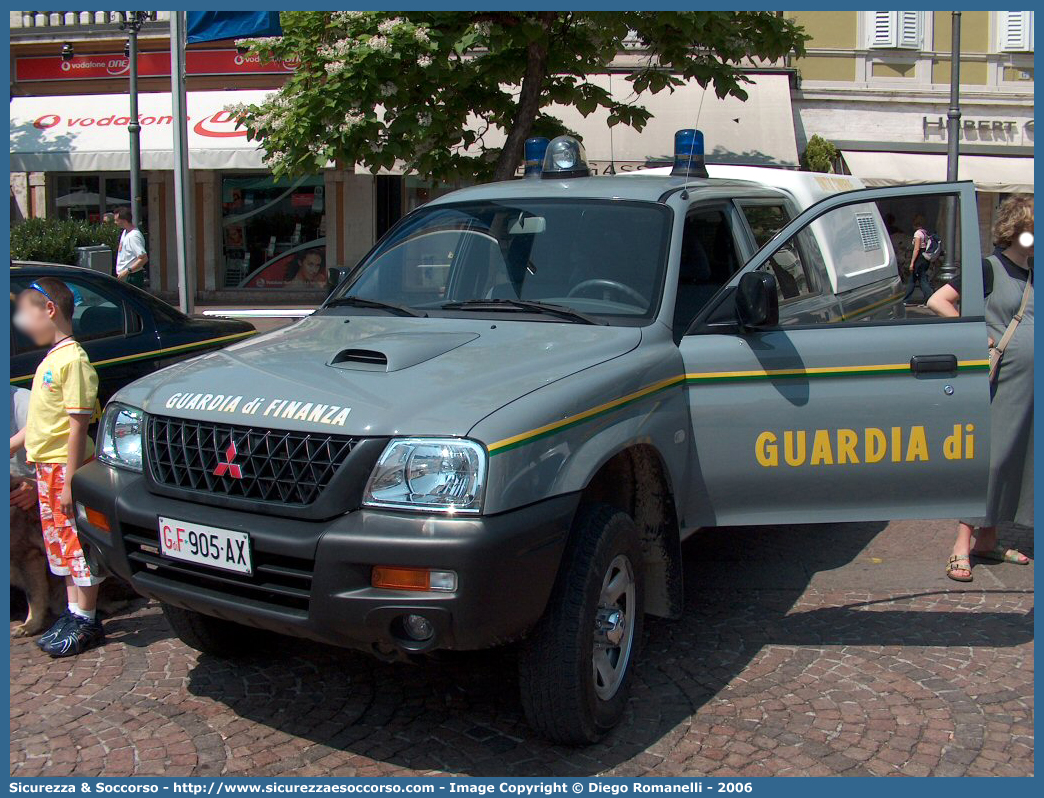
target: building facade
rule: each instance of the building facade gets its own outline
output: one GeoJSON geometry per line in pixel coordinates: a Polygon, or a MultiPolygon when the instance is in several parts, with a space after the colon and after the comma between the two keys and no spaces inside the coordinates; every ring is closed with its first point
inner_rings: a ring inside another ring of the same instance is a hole
{"type": "MultiPolygon", "coordinates": [[[[282,84],[294,64],[263,64],[238,52],[231,41],[190,47],[186,58],[197,287],[201,298],[219,301],[241,294],[254,294],[253,301],[312,301],[323,295],[326,265],[352,264],[371,247],[376,233],[377,193],[387,190],[372,176],[334,169],[296,180],[276,180],[267,169],[255,144],[249,142],[223,109],[228,103],[259,99],[282,84]]],[[[129,201],[128,64],[119,12],[12,12],[11,16],[12,134],[11,218],[54,216],[95,220],[129,201]]],[[[149,284],[152,291],[169,298],[177,295],[171,105],[169,12],[156,12],[139,33],[139,121],[141,125],[142,217],[150,246],[149,284]]]]}
{"type": "MultiPolygon", "coordinates": [[[[676,128],[698,126],[705,131],[709,162],[753,164],[795,168],[810,136],[817,134],[834,143],[842,153],[836,169],[860,176],[870,184],[944,179],[950,48],[950,12],[786,12],[811,35],[806,56],[789,62],[748,64],[748,100],[723,99],[693,83],[640,100],[654,115],[642,134],[619,125],[610,132],[604,113],[582,117],[572,108],[554,109],[566,124],[581,135],[595,171],[635,169],[670,158],[676,128]]],[[[283,84],[294,63],[263,63],[238,52],[231,41],[189,46],[186,59],[196,278],[200,300],[224,302],[309,302],[321,299],[327,266],[352,266],[401,215],[447,189],[395,171],[374,175],[352,168],[327,168],[304,178],[276,180],[265,166],[261,152],[224,110],[230,103],[255,102],[283,84]]],[[[64,12],[11,11],[11,219],[45,216],[97,219],[129,200],[128,61],[118,12],[72,11],[64,12]]],[[[1011,191],[1032,191],[1033,97],[1032,12],[965,12],[962,45],[962,176],[977,181],[985,230],[998,201],[1011,191]]],[[[169,12],[157,12],[138,35],[143,219],[150,246],[150,289],[170,299],[176,295],[169,12]]],[[[623,52],[608,74],[591,78],[611,92],[627,91],[622,75],[641,52],[623,52]]]]}
{"type": "MultiPolygon", "coordinates": [[[[186,56],[189,127],[189,165],[192,172],[197,286],[203,301],[309,301],[320,297],[328,266],[352,266],[401,215],[451,187],[431,185],[423,176],[405,175],[395,169],[374,176],[355,168],[329,168],[296,180],[276,180],[265,167],[260,151],[224,110],[229,104],[256,101],[281,86],[294,63],[262,63],[238,52],[231,41],[190,46],[186,56]]],[[[129,199],[128,64],[118,12],[49,12],[11,11],[12,219],[52,215],[96,219],[129,199]]],[[[694,83],[640,100],[655,116],[642,133],[619,126],[611,134],[604,112],[583,117],[573,108],[556,109],[563,121],[583,138],[592,165],[598,171],[634,169],[672,157],[674,130],[698,124],[707,134],[709,161],[772,164],[793,168],[798,162],[791,105],[794,72],[783,64],[749,64],[748,101],[720,97],[694,83]]],[[[176,294],[169,30],[168,12],[157,12],[138,37],[143,216],[150,247],[150,288],[170,298],[176,294]]],[[[622,76],[643,53],[624,50],[607,74],[591,77],[610,92],[630,91],[622,76]]]]}
{"type": "MultiPolygon", "coordinates": [[[[842,152],[838,169],[859,176],[870,186],[946,180],[947,120],[950,87],[952,11],[855,11],[785,12],[810,34],[806,56],[791,61],[799,76],[792,98],[798,147],[802,149],[814,134],[831,142],[842,152]]],[[[978,189],[981,233],[986,247],[996,205],[1012,192],[1033,192],[1033,163],[1034,13],[1030,11],[981,11],[962,11],[960,47],[960,179],[974,180],[978,189]]]]}

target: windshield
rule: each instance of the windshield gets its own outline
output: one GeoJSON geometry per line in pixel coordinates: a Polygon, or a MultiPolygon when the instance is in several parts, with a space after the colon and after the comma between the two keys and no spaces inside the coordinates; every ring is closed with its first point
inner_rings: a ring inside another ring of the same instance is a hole
{"type": "Polygon", "coordinates": [[[670,211],[660,204],[614,200],[538,200],[490,201],[425,207],[403,220],[359,268],[353,278],[329,300],[330,307],[343,305],[380,313],[373,303],[435,315],[512,313],[552,321],[570,320],[563,308],[577,312],[574,320],[587,316],[608,324],[629,325],[645,323],[655,316],[662,292],[670,225],[670,211]],[[539,306],[543,304],[555,306],[557,314],[539,306]]]}

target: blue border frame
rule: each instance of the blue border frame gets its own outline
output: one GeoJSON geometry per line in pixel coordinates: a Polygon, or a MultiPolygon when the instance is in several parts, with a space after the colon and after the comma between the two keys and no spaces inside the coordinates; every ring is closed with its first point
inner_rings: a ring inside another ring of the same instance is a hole
{"type": "MultiPolygon", "coordinates": [[[[448,792],[448,783],[466,781],[470,784],[492,785],[495,792],[502,793],[502,785],[532,785],[535,796],[552,792],[595,793],[632,785],[640,780],[643,785],[664,784],[702,784],[705,792],[715,791],[719,782],[750,783],[753,794],[794,795],[831,795],[841,786],[835,780],[825,778],[776,779],[754,778],[719,779],[706,777],[648,778],[640,779],[600,778],[581,779],[543,778],[362,778],[354,779],[293,777],[294,784],[350,785],[433,784],[436,794],[448,792]]],[[[78,792],[98,792],[96,785],[155,785],[159,793],[174,793],[175,784],[191,784],[195,790],[209,794],[221,792],[231,784],[273,785],[275,778],[195,778],[183,777],[11,779],[7,777],[11,794],[28,791],[28,785],[70,785],[78,792]]],[[[1008,779],[987,783],[946,778],[926,780],[903,779],[886,783],[889,793],[896,796],[949,795],[955,791],[995,789],[1012,796],[1031,795],[1033,778],[1008,779]]],[[[363,5],[367,9],[431,10],[437,8],[450,10],[529,9],[560,9],[562,4],[540,3],[503,3],[492,0],[484,3],[401,3],[371,2],[363,5]]],[[[868,777],[855,777],[843,781],[844,791],[853,796],[870,796],[885,788],[885,783],[868,777]]],[[[627,10],[635,7],[633,3],[603,0],[599,2],[573,2],[570,7],[582,10],[627,10]]],[[[223,2],[222,7],[229,10],[280,9],[281,4],[259,0],[248,2],[223,2]]],[[[971,3],[928,3],[920,7],[932,10],[952,10],[982,8],[971,3]]],[[[819,1],[798,3],[800,9],[837,9],[837,4],[819,1]]],[[[692,3],[663,2],[655,4],[657,9],[692,10],[692,3]]],[[[308,6],[315,9],[343,9],[343,4],[315,3],[308,6]]],[[[0,63],[0,69],[10,85],[10,58],[0,63]]],[[[777,6],[750,4],[741,8],[755,10],[775,10],[777,6]]],[[[0,668],[10,678],[10,649],[0,668]]],[[[5,238],[9,243],[10,219],[2,223],[5,238]]],[[[1,594],[8,616],[10,611],[10,594],[1,594]]],[[[10,740],[10,696],[5,720],[10,740]]],[[[9,358],[9,337],[4,337],[2,347],[9,358]]],[[[10,52],[10,28],[3,32],[10,52]]],[[[180,10],[211,10],[188,5],[180,10]]],[[[59,7],[55,10],[82,10],[82,7],[59,7]]],[[[955,640],[959,644],[960,628],[954,628],[955,640]]],[[[10,580],[9,562],[3,566],[10,580]]],[[[10,168],[10,154],[3,156],[10,168]]],[[[10,279],[7,273],[4,278],[9,287],[10,279]]],[[[1038,455],[1040,447],[1035,441],[1035,451],[1038,455]]],[[[1035,177],[1042,171],[1035,166],[1035,177]]]]}

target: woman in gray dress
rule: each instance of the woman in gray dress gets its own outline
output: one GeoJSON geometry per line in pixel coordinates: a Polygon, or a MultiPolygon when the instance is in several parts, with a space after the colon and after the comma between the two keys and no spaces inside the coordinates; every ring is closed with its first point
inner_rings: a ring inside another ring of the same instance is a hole
{"type": "MultiPolygon", "coordinates": [[[[985,312],[991,346],[1000,341],[1021,304],[1025,290],[1029,286],[1028,302],[1022,319],[1005,350],[991,390],[991,429],[989,478],[985,518],[960,520],[956,541],[945,574],[955,581],[972,582],[971,557],[1026,565],[1030,561],[1024,554],[998,544],[996,524],[1011,523],[1028,526],[1033,525],[1033,268],[1033,197],[1028,195],[1015,195],[1000,205],[994,229],[995,255],[983,262],[986,301],[985,312]]],[[[941,316],[958,316],[959,295],[955,288],[947,284],[935,292],[928,302],[928,307],[941,316]]]]}

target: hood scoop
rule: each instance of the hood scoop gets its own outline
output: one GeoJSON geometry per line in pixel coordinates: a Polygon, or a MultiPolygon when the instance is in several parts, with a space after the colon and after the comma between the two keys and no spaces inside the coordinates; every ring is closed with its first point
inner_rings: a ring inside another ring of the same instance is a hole
{"type": "Polygon", "coordinates": [[[347,370],[381,372],[389,373],[409,368],[444,354],[479,338],[479,334],[467,332],[423,333],[406,332],[371,336],[361,339],[352,346],[341,350],[328,362],[327,366],[347,370]]]}
{"type": "Polygon", "coordinates": [[[385,354],[379,351],[363,349],[344,349],[335,356],[329,365],[348,368],[352,367],[369,370],[387,371],[388,360],[385,354]]]}

